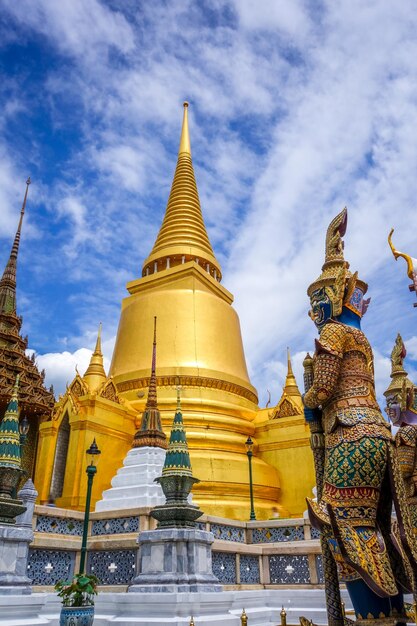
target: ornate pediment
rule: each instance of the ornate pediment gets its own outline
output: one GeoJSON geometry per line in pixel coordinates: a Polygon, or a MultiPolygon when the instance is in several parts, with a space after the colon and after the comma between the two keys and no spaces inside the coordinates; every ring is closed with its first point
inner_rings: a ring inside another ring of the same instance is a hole
{"type": "Polygon", "coordinates": [[[120,403],[116,387],[112,379],[109,379],[103,386],[99,391],[99,396],[116,403],[120,403]]]}
{"type": "Polygon", "coordinates": [[[300,413],[296,406],[287,398],[283,398],[279,403],[275,409],[271,413],[271,419],[276,419],[286,417],[290,417],[299,415],[300,413]]]}

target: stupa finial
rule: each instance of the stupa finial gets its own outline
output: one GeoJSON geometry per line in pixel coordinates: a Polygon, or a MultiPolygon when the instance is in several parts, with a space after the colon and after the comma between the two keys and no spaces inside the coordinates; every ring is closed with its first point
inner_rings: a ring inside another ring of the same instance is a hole
{"type": "Polygon", "coordinates": [[[189,104],[186,100],[183,104],[184,109],[183,116],[183,121],[178,154],[185,153],[189,154],[191,157],[191,148],[189,132],[188,121],[188,110],[189,104]]]}

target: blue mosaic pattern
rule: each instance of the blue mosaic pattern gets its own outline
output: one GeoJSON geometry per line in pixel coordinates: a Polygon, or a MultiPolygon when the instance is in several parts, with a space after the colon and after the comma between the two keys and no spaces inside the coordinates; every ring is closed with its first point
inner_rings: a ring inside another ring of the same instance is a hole
{"type": "Polygon", "coordinates": [[[36,518],[36,526],[35,531],[45,533],[50,533],[70,535],[82,536],[83,530],[83,520],[81,520],[70,518],[63,518],[41,515],[36,518]]]}
{"type": "Polygon", "coordinates": [[[206,529],[206,523],[204,522],[196,522],[196,527],[197,529],[205,531],[206,529]]]}
{"type": "Polygon", "coordinates": [[[32,585],[53,585],[60,580],[70,580],[74,574],[75,552],[54,550],[34,549],[30,549],[29,554],[27,570],[27,575],[32,581],[32,585]]]}
{"type": "Polygon", "coordinates": [[[319,539],[320,537],[320,531],[317,529],[313,527],[311,527],[311,538],[314,539],[319,539]]]}
{"type": "Polygon", "coordinates": [[[259,556],[247,555],[240,555],[240,583],[245,584],[260,584],[259,556]]]}
{"type": "Polygon", "coordinates": [[[245,532],[243,528],[231,526],[216,524],[211,524],[210,529],[216,539],[218,539],[236,542],[245,543],[245,532]]]}
{"type": "Polygon", "coordinates": [[[236,573],[236,558],[234,553],[216,552],[212,552],[212,558],[213,572],[214,574],[222,584],[237,584],[236,573]]]}
{"type": "Polygon", "coordinates": [[[82,607],[62,607],[60,615],[60,619],[59,626],[90,626],[93,624],[94,616],[94,606],[86,606],[82,607]]]}
{"type": "Polygon", "coordinates": [[[256,544],[260,543],[285,542],[290,541],[300,541],[304,540],[304,526],[283,526],[281,527],[263,528],[253,529],[252,534],[252,543],[256,544]]]}
{"type": "Polygon", "coordinates": [[[272,584],[310,584],[310,575],[307,555],[274,555],[269,557],[270,580],[272,584]]]}
{"type": "Polygon", "coordinates": [[[139,517],[122,517],[120,518],[116,518],[100,520],[94,520],[92,524],[92,530],[91,532],[92,536],[117,534],[139,532],[139,517]]]}
{"type": "Polygon", "coordinates": [[[323,568],[322,555],[320,554],[315,556],[317,574],[318,578],[318,582],[321,584],[324,584],[324,573],[323,568]]]}
{"type": "Polygon", "coordinates": [[[135,570],[136,550],[114,550],[110,551],[88,551],[87,571],[92,574],[96,575],[102,585],[125,585],[130,583],[135,574],[135,570]]]}

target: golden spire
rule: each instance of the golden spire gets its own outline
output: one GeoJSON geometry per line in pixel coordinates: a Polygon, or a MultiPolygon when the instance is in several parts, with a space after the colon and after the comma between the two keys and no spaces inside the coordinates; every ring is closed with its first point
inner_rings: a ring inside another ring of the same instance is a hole
{"type": "Polygon", "coordinates": [[[188,103],[185,101],[182,129],[179,148],[177,164],[163,222],[151,253],[146,260],[143,266],[143,276],[149,275],[189,261],[195,261],[216,280],[221,281],[221,269],[211,246],[203,219],[191,157],[191,151],[188,124],[188,103]]]}
{"type": "Polygon", "coordinates": [[[287,348],[287,374],[281,397],[275,408],[269,414],[271,419],[275,419],[283,417],[298,417],[303,414],[303,404],[302,399],[292,368],[290,353],[289,348],[287,348]]]}
{"type": "Polygon", "coordinates": [[[289,396],[295,396],[300,397],[301,395],[293,372],[289,348],[287,346],[287,374],[285,383],[284,388],[284,392],[289,396]]]}
{"type": "Polygon", "coordinates": [[[103,361],[103,357],[101,345],[101,337],[102,325],[100,322],[95,348],[90,360],[89,365],[84,375],[83,379],[88,385],[90,392],[96,391],[102,383],[106,381],[107,377],[104,368],[103,361]]]}
{"type": "Polygon", "coordinates": [[[29,177],[26,182],[26,188],[23,202],[20,214],[20,218],[9,258],[2,277],[0,281],[0,313],[14,313],[16,310],[16,278],[17,262],[21,231],[28,193],[28,189],[31,182],[29,177]]]}

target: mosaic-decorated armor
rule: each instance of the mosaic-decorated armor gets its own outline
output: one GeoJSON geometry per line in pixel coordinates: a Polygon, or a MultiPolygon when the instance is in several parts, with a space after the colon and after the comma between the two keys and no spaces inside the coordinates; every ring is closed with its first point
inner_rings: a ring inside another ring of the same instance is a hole
{"type": "Polygon", "coordinates": [[[407,500],[410,511],[414,534],[417,535],[417,390],[407,375],[403,363],[406,356],[406,349],[399,333],[391,354],[391,383],[384,393],[387,402],[386,407],[387,414],[394,426],[399,427],[395,437],[395,442],[400,470],[404,481],[407,500]]]}
{"type": "Polygon", "coordinates": [[[326,239],[326,257],[321,276],[307,289],[311,304],[310,314],[319,331],[313,363],[313,381],[304,398],[306,419],[310,422],[320,420],[324,434],[324,462],[320,497],[316,502],[308,500],[311,524],[321,530],[337,564],[339,580],[346,583],[358,621],[385,619],[392,625],[401,620],[400,615],[403,611],[402,590],[414,591],[415,550],[406,498],[389,424],[384,420],[375,397],[372,348],[359,325],[369,303],[364,297],[368,286],[349,270],[349,265],[344,259],[342,238],[347,226],[347,212],[345,208],[330,224],[326,239]],[[400,532],[395,535],[391,520],[392,502],[396,507],[400,532]]]}

